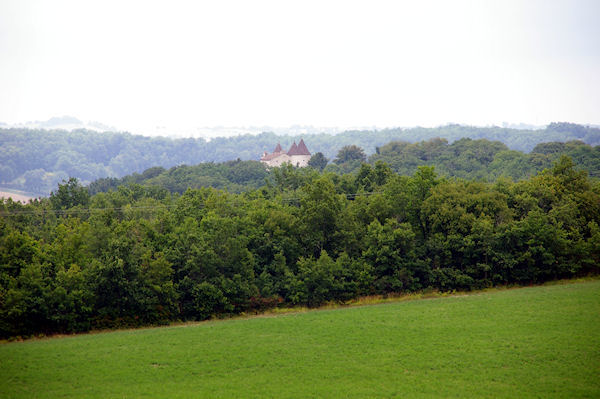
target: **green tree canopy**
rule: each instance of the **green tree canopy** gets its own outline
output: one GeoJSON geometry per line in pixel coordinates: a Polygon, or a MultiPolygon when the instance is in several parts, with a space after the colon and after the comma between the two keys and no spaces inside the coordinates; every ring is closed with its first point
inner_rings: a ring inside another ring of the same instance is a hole
{"type": "Polygon", "coordinates": [[[363,149],[355,145],[348,145],[343,147],[339,150],[337,154],[336,159],[334,159],[334,163],[339,164],[345,163],[353,161],[358,161],[362,162],[366,161],[366,156],[363,149]]]}
{"type": "Polygon", "coordinates": [[[322,152],[316,152],[311,158],[308,163],[308,165],[320,171],[321,171],[327,166],[328,160],[323,154],[322,152]]]}

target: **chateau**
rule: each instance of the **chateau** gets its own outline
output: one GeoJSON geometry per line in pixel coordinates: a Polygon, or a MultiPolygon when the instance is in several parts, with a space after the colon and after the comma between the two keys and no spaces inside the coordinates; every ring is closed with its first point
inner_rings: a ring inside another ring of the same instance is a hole
{"type": "Polygon", "coordinates": [[[302,138],[297,145],[295,141],[287,152],[283,152],[281,145],[278,143],[273,153],[264,152],[260,160],[268,166],[273,167],[278,167],[285,163],[289,163],[297,167],[306,167],[311,157],[311,154],[308,150],[302,138]]]}

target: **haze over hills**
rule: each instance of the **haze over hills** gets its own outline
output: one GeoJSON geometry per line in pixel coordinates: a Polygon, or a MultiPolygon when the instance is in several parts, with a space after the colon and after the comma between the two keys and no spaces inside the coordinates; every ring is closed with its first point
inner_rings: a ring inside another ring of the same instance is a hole
{"type": "MultiPolygon", "coordinates": [[[[375,126],[355,126],[349,127],[304,125],[298,124],[287,126],[272,126],[268,125],[256,126],[195,126],[180,124],[171,126],[157,125],[135,126],[124,128],[95,121],[85,122],[76,117],[66,115],[53,117],[42,121],[37,120],[18,123],[8,123],[0,122],[0,128],[18,128],[73,131],[83,129],[99,132],[128,132],[132,134],[153,137],[190,138],[202,138],[207,140],[219,137],[231,137],[248,134],[255,135],[265,132],[272,132],[278,135],[302,135],[323,133],[330,134],[337,134],[349,130],[377,130],[383,128],[375,126]]],[[[526,125],[520,124],[521,128],[526,125]]]]}
{"type": "Polygon", "coordinates": [[[9,124],[9,123],[0,122],[0,128],[20,128],[33,129],[56,130],[62,130],[71,131],[81,129],[91,130],[96,132],[115,131],[119,130],[113,126],[112,126],[96,121],[91,121],[85,122],[73,116],[56,116],[44,121],[28,121],[26,122],[9,124]]]}
{"type": "MultiPolygon", "coordinates": [[[[246,134],[257,135],[267,131],[278,135],[291,136],[318,134],[329,134],[333,135],[349,131],[374,131],[390,129],[408,129],[420,127],[433,128],[442,127],[453,123],[437,126],[379,126],[375,125],[363,126],[317,126],[309,124],[295,124],[287,126],[268,125],[254,126],[192,126],[183,124],[171,126],[156,125],[152,126],[138,126],[126,128],[96,121],[84,121],[77,117],[66,115],[52,117],[47,120],[40,120],[15,123],[0,122],[0,128],[18,128],[73,131],[83,129],[99,132],[128,132],[132,134],[153,137],[190,138],[202,138],[207,140],[220,137],[233,137],[246,134]]],[[[502,122],[499,127],[512,129],[531,130],[541,130],[547,126],[524,123],[516,123],[502,122]]],[[[481,127],[493,127],[496,125],[480,126],[481,127]]],[[[599,127],[592,125],[586,125],[592,127],[599,127]]]]}
{"type": "MultiPolygon", "coordinates": [[[[320,152],[331,161],[343,146],[354,145],[361,147],[369,156],[391,142],[399,141],[412,143],[440,138],[446,140],[448,144],[464,138],[502,142],[504,147],[501,152],[511,150],[529,153],[539,143],[577,141],[596,146],[600,144],[600,129],[569,123],[553,123],[543,129],[520,129],[450,125],[434,128],[400,128],[373,130],[350,130],[335,134],[321,133],[299,133],[289,130],[287,135],[264,132],[256,135],[248,134],[230,137],[202,138],[181,138],[149,137],[120,132],[98,132],[86,129],[63,130],[42,128],[33,129],[23,128],[0,129],[0,185],[6,188],[21,190],[45,195],[57,187],[58,182],[76,176],[84,185],[103,177],[118,178],[154,167],[169,168],[180,165],[194,165],[204,162],[224,162],[239,159],[257,161],[264,152],[271,152],[278,142],[285,148],[304,137],[311,154],[320,152]]],[[[44,122],[44,126],[77,125],[78,119],[66,117],[44,122]]],[[[341,171],[347,173],[355,169],[356,164],[341,171]]],[[[515,163],[514,156],[520,159],[522,155],[508,154],[515,163]]],[[[536,170],[547,163],[542,163],[531,170],[536,170]]],[[[395,161],[399,171],[404,168],[395,161]]],[[[410,162],[414,166],[422,161],[410,162]]]]}

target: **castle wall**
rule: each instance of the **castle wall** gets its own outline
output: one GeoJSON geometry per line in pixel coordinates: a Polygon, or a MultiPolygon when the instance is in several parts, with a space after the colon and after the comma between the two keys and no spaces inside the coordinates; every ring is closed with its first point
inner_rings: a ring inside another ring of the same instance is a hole
{"type": "Polygon", "coordinates": [[[305,167],[308,166],[308,163],[311,158],[311,155],[292,155],[290,161],[293,166],[301,167],[305,167]]]}
{"type": "Polygon", "coordinates": [[[291,162],[291,157],[284,153],[275,158],[272,159],[266,162],[268,166],[275,167],[280,167],[283,163],[290,162],[291,162]]]}
{"type": "Polygon", "coordinates": [[[279,167],[285,163],[289,163],[295,167],[306,167],[311,158],[310,153],[301,139],[299,146],[295,142],[287,153],[281,151],[281,147],[278,143],[274,153],[270,154],[264,152],[261,158],[261,161],[270,167],[279,167]]]}

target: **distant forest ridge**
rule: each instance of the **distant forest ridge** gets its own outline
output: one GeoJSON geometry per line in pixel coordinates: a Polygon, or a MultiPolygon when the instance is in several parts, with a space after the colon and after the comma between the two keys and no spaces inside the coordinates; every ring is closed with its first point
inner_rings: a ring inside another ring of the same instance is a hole
{"type": "MultiPolygon", "coordinates": [[[[578,170],[585,170],[591,178],[600,178],[600,146],[593,147],[579,141],[543,143],[537,145],[531,153],[509,150],[503,143],[486,140],[461,139],[449,144],[447,140],[437,138],[416,143],[393,141],[377,149],[366,161],[358,155],[354,158],[343,160],[338,157],[324,167],[324,172],[343,177],[355,175],[363,182],[363,188],[373,186],[366,181],[374,170],[380,170],[386,163],[391,172],[404,176],[414,175],[420,166],[433,166],[439,175],[474,180],[494,181],[502,177],[517,181],[529,178],[549,168],[564,155],[570,157],[578,170]]],[[[320,169],[304,168],[294,175],[292,165],[269,171],[261,162],[236,160],[219,163],[202,163],[195,165],[183,165],[170,168],[152,167],[141,173],[135,173],[119,178],[101,178],[91,183],[88,188],[91,194],[116,190],[121,186],[139,185],[167,190],[171,192],[183,193],[189,188],[211,187],[237,193],[265,186],[275,186],[286,180],[292,187],[301,184],[291,180],[308,178],[320,169]]],[[[356,193],[360,186],[347,182],[343,188],[350,193],[356,193]]]]}
{"type": "MultiPolygon", "coordinates": [[[[118,132],[108,132],[100,133],[88,130],[77,130],[73,131],[13,128],[0,130],[0,186],[46,195],[63,180],[76,176],[84,185],[104,177],[119,178],[134,173],[139,173],[153,167],[170,168],[181,165],[195,165],[208,162],[223,162],[235,160],[258,160],[263,151],[272,152],[277,142],[286,148],[303,137],[312,155],[320,151],[331,161],[342,147],[355,144],[363,149],[373,162],[378,159],[390,162],[389,156],[399,148],[384,147],[392,142],[416,143],[439,138],[446,140],[446,147],[463,138],[490,140],[503,143],[506,147],[498,147],[499,152],[513,150],[507,162],[523,162],[514,151],[531,152],[539,143],[577,141],[594,146],[600,145],[600,129],[569,123],[553,123],[542,130],[538,130],[450,125],[434,128],[399,128],[367,131],[348,131],[335,135],[319,133],[300,136],[281,136],[267,132],[257,135],[247,135],[225,138],[217,138],[207,141],[201,138],[175,139],[160,137],[147,137],[118,132]]],[[[409,160],[414,164],[435,164],[419,157],[409,160]]],[[[402,173],[402,161],[395,159],[396,171],[402,173]]],[[[461,172],[455,175],[445,166],[440,169],[445,174],[462,176],[461,172]]],[[[356,165],[347,166],[340,171],[346,173],[356,165]]],[[[487,177],[488,172],[468,177],[487,177]]],[[[520,173],[508,173],[514,178],[520,178],[520,173]]],[[[592,158],[597,155],[597,151],[591,151],[592,158]]],[[[330,171],[336,171],[332,164],[330,171]]]]}

